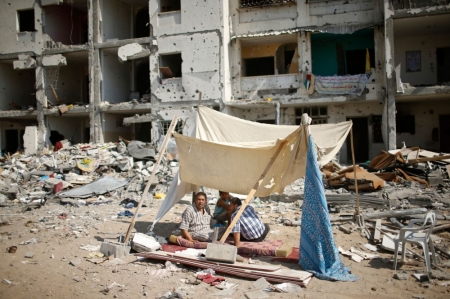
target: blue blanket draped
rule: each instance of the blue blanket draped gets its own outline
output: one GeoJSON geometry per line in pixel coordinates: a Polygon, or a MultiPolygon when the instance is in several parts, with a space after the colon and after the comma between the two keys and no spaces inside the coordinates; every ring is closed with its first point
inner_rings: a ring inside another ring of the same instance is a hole
{"type": "Polygon", "coordinates": [[[357,276],[350,274],[350,269],[342,263],[337,249],[335,245],[322,181],[322,177],[318,166],[316,152],[312,136],[310,135],[308,139],[308,148],[304,194],[304,200],[302,209],[301,232],[299,260],[300,266],[306,271],[313,273],[317,278],[326,280],[351,281],[358,280],[357,276]]]}

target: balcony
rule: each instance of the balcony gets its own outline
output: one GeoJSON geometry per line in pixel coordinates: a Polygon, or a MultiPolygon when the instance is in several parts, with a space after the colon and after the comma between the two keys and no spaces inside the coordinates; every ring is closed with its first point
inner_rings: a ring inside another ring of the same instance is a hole
{"type": "Polygon", "coordinates": [[[258,76],[250,77],[241,77],[241,90],[244,91],[267,90],[293,89],[299,89],[300,85],[298,77],[298,74],[285,74],[281,75],[258,76]]]}
{"type": "Polygon", "coordinates": [[[158,14],[158,26],[171,26],[179,24],[181,24],[181,11],[179,10],[175,11],[162,12],[158,14]]]}
{"type": "Polygon", "coordinates": [[[394,9],[395,10],[410,9],[414,9],[427,7],[440,6],[444,6],[450,4],[450,0],[411,0],[407,1],[399,0],[392,0],[392,5],[394,9]]]}

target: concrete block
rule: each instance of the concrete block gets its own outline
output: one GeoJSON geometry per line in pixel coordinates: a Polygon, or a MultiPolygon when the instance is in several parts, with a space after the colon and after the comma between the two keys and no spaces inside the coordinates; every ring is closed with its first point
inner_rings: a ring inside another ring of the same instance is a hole
{"type": "Polygon", "coordinates": [[[46,55],[43,57],[42,64],[44,67],[47,66],[63,66],[67,65],[67,62],[66,57],[60,54],[55,54],[57,55],[46,55]]]}
{"type": "Polygon", "coordinates": [[[38,143],[38,137],[37,132],[38,130],[36,126],[28,126],[25,128],[25,132],[23,136],[24,144],[25,154],[29,155],[30,154],[35,154],[37,153],[38,143]]]}
{"type": "Polygon", "coordinates": [[[132,243],[132,249],[138,252],[153,252],[158,250],[162,248],[160,244],[156,239],[151,236],[146,235],[141,233],[136,233],[133,238],[132,243]]]}
{"type": "Polygon", "coordinates": [[[31,58],[31,57],[30,55],[22,54],[18,54],[18,59],[21,60],[27,60],[31,58]]]}
{"type": "Polygon", "coordinates": [[[131,43],[133,44],[128,44],[119,48],[118,53],[119,60],[122,62],[129,60],[136,59],[149,56],[150,54],[150,50],[145,48],[141,45],[137,43],[131,43]]]}
{"type": "Polygon", "coordinates": [[[115,258],[122,258],[128,255],[131,249],[131,247],[123,243],[113,242],[103,242],[100,248],[100,252],[104,254],[107,257],[114,255],[115,258]]]}
{"type": "MultiPolygon", "coordinates": [[[[36,68],[36,61],[32,58],[28,56],[30,58],[23,60],[17,60],[13,61],[13,68],[16,70],[31,69],[36,68]]],[[[26,56],[28,55],[23,55],[26,56]]],[[[21,56],[20,54],[19,56],[21,56]]]]}
{"type": "Polygon", "coordinates": [[[227,263],[235,263],[236,259],[237,251],[237,247],[229,245],[221,244],[213,244],[211,243],[207,245],[207,247],[205,257],[208,260],[227,263]]]}

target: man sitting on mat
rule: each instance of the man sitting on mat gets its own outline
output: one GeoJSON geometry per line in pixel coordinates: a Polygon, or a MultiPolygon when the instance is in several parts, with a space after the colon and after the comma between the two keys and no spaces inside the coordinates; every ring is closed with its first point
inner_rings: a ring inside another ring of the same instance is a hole
{"type": "Polygon", "coordinates": [[[207,203],[207,195],[203,192],[198,192],[195,196],[194,205],[188,206],[182,215],[182,220],[180,225],[180,229],[183,237],[189,241],[196,243],[201,242],[207,242],[212,240],[213,233],[213,229],[210,228],[211,215],[206,211],[205,207],[207,203]]]}
{"type": "MultiPolygon", "coordinates": [[[[260,220],[253,207],[247,205],[241,216],[232,230],[234,241],[235,246],[238,247],[240,246],[240,241],[257,242],[262,242],[266,237],[270,229],[269,225],[264,223],[260,220]]],[[[232,213],[232,221],[236,216],[242,205],[240,198],[235,197],[231,199],[232,213]]]]}
{"type": "Polygon", "coordinates": [[[216,204],[215,209],[213,214],[213,218],[219,222],[223,222],[228,221],[228,225],[231,221],[231,215],[232,213],[231,209],[229,193],[224,191],[219,191],[219,198],[216,204]]]}

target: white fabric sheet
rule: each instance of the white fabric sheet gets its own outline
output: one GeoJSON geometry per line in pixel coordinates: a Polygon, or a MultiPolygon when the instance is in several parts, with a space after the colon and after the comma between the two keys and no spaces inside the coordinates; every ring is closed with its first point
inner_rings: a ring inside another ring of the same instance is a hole
{"type": "MultiPolygon", "coordinates": [[[[200,107],[196,122],[195,138],[181,135],[175,134],[180,160],[180,171],[174,179],[152,226],[160,219],[186,194],[198,190],[198,185],[236,193],[246,194],[250,191],[281,143],[285,141],[283,148],[255,196],[266,196],[276,192],[282,193],[285,186],[304,176],[306,165],[306,146],[302,127],[292,126],[262,124],[241,119],[215,111],[206,107],[200,107]]],[[[322,166],[329,162],[341,148],[353,124],[350,121],[336,124],[309,125],[318,150],[319,164],[322,166]]]]}

